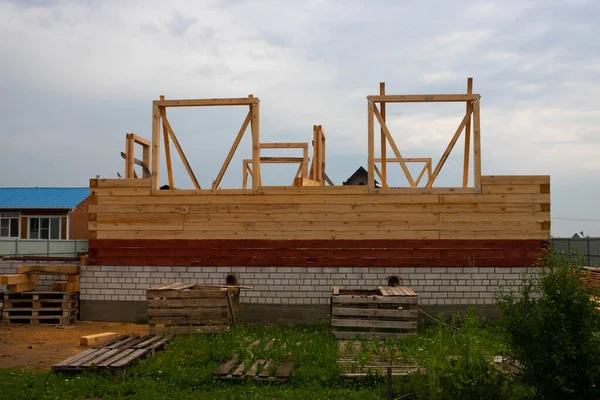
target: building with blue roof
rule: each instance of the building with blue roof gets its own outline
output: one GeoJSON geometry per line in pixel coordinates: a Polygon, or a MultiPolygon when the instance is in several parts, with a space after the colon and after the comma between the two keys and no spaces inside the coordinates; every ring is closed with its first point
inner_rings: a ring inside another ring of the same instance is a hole
{"type": "Polygon", "coordinates": [[[89,195],[89,188],[49,188],[36,187],[32,188],[0,188],[0,239],[29,239],[40,240],[87,239],[88,209],[87,199],[89,195]]]}

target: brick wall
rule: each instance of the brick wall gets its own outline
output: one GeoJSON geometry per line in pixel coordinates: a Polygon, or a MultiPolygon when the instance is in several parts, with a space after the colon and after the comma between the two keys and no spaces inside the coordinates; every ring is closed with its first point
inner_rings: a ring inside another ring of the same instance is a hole
{"type": "Polygon", "coordinates": [[[130,301],[145,301],[145,289],[161,283],[174,282],[224,284],[227,274],[234,274],[241,285],[253,286],[253,290],[242,290],[241,303],[258,304],[285,304],[328,305],[332,286],[345,287],[358,287],[372,289],[378,286],[385,286],[389,277],[394,275],[400,278],[401,285],[412,287],[419,295],[419,304],[424,305],[493,305],[493,297],[500,287],[520,287],[524,274],[534,273],[533,268],[359,268],[342,267],[328,268],[308,267],[186,267],[134,266],[82,266],[81,281],[81,300],[130,301]]]}
{"type": "Polygon", "coordinates": [[[88,240],[88,213],[89,197],[80,203],[70,215],[69,218],[70,239],[84,240],[88,240]]]}

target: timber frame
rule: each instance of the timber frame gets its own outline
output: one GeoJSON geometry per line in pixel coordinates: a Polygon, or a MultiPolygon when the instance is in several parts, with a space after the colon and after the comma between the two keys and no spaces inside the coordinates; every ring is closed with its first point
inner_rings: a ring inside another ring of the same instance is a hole
{"type": "Polygon", "coordinates": [[[259,145],[260,101],[251,94],[246,98],[226,98],[179,100],[166,100],[162,94],[159,100],[153,101],[152,118],[152,192],[158,191],[160,183],[160,148],[161,126],[162,125],[167,171],[170,189],[174,190],[169,138],[171,139],[196,189],[200,190],[201,188],[167,118],[166,109],[170,107],[194,107],[217,106],[249,106],[249,111],[239,131],[219,173],[212,186],[213,191],[217,189],[245,132],[250,124],[251,128],[252,140],[252,183],[254,188],[259,187],[260,177],[260,149],[259,145]]]}
{"type": "Polygon", "coordinates": [[[411,188],[417,188],[426,170],[428,173],[428,178],[424,188],[431,189],[447,159],[464,130],[465,134],[463,176],[462,187],[466,189],[468,185],[471,132],[471,125],[473,129],[473,155],[474,187],[478,192],[481,188],[481,155],[480,132],[480,94],[472,94],[473,88],[473,78],[467,78],[467,94],[406,95],[385,95],[385,82],[380,82],[380,94],[368,96],[368,187],[374,189],[375,172],[379,176],[382,182],[382,188],[388,188],[387,173],[387,162],[398,162],[411,188]],[[406,103],[409,102],[466,102],[466,112],[464,116],[442,156],[432,172],[431,158],[403,158],[386,124],[386,103],[406,103]],[[415,181],[406,165],[407,162],[424,162],[425,164],[420,174],[415,181]],[[381,154],[379,158],[375,158],[375,120],[377,120],[381,128],[381,154]],[[387,158],[387,151],[388,143],[396,157],[387,158]],[[381,163],[381,171],[376,165],[377,161],[381,163]]]}
{"type": "Polygon", "coordinates": [[[150,141],[132,133],[128,133],[126,136],[126,149],[125,153],[121,153],[121,155],[125,160],[125,179],[137,179],[138,177],[134,169],[134,165],[138,165],[142,167],[142,174],[143,178],[147,178],[151,176],[151,173],[149,169],[150,163],[150,148],[151,144],[150,141]],[[142,146],[143,156],[142,160],[136,159],[134,153],[135,144],[138,144],[142,146]]]}

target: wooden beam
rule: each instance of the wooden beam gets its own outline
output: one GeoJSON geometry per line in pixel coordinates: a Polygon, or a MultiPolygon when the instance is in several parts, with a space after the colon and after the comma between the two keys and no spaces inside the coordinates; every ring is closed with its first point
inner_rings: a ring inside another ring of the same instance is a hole
{"type": "MultiPolygon", "coordinates": [[[[260,161],[260,114],[260,105],[257,101],[257,103],[253,103],[250,107],[252,116],[251,121],[252,143],[252,184],[254,189],[261,186],[260,161]]],[[[249,100],[253,99],[252,95],[250,95],[249,100]]]]}
{"type": "Polygon", "coordinates": [[[134,142],[143,146],[148,146],[148,148],[151,144],[152,143],[148,140],[144,138],[134,134],[133,135],[132,133],[134,142]]]}
{"type": "Polygon", "coordinates": [[[80,273],[80,269],[78,265],[25,265],[19,267],[18,274],[51,274],[72,275],[80,273]]]}
{"type": "Polygon", "coordinates": [[[125,155],[126,153],[125,162],[125,179],[134,179],[134,143],[133,134],[126,134],[126,150],[125,155]]]}
{"type": "Polygon", "coordinates": [[[327,183],[331,186],[335,186],[334,184],[325,172],[324,171],[323,176],[324,178],[327,183]]]}
{"type": "MultiPolygon", "coordinates": [[[[423,158],[403,158],[404,163],[405,162],[426,162],[431,161],[431,158],[425,157],[421,157],[423,158]]],[[[399,162],[399,158],[387,158],[387,162],[399,162]]],[[[377,162],[382,162],[382,158],[375,158],[374,161],[377,162]]]]}
{"type": "Polygon", "coordinates": [[[259,104],[259,98],[249,97],[247,98],[225,98],[203,99],[174,100],[156,100],[152,103],[158,107],[178,107],[201,106],[225,106],[248,105],[259,104]]]}
{"type": "Polygon", "coordinates": [[[414,188],[416,186],[412,177],[402,157],[400,152],[397,147],[393,138],[381,116],[376,106],[373,104],[373,113],[377,119],[383,129],[389,143],[408,181],[410,186],[414,188]]]}
{"type": "Polygon", "coordinates": [[[430,160],[429,162],[425,162],[425,163],[422,170],[421,171],[416,181],[415,182],[416,186],[418,186],[420,181],[424,175],[424,174],[428,168],[428,165],[430,165],[430,160]]]}
{"type": "MultiPolygon", "coordinates": [[[[149,169],[147,165],[143,161],[136,158],[133,159],[134,164],[139,166],[142,167],[145,176],[147,174],[148,176],[146,177],[150,177],[151,174],[149,169]]],[[[124,159],[126,159],[126,153],[122,152],[121,153],[121,157],[124,159]]]]}
{"type": "MultiPolygon", "coordinates": [[[[302,163],[304,159],[305,158],[297,157],[260,157],[260,160],[259,158],[261,164],[278,163],[302,163]]],[[[252,163],[254,161],[251,159],[244,159],[243,161],[248,163],[252,163]]]]}
{"type": "Polygon", "coordinates": [[[163,107],[161,110],[161,115],[163,122],[166,126],[169,134],[172,140],[174,145],[177,150],[186,169],[196,189],[201,189],[195,176],[183,151],[166,116],[166,111],[163,107]]]}
{"type": "Polygon", "coordinates": [[[157,105],[153,105],[152,110],[152,160],[151,158],[152,166],[151,170],[152,176],[152,191],[159,191],[160,181],[160,115],[159,110],[157,105]]]}
{"type": "Polygon", "coordinates": [[[10,274],[8,275],[0,276],[0,285],[10,285],[21,284],[34,283],[38,281],[38,275],[34,274],[10,274]]]}
{"type": "Polygon", "coordinates": [[[222,166],[212,187],[213,190],[216,190],[220,184],[223,177],[244,135],[251,120],[252,115],[251,111],[249,111],[238,133],[222,166]]]}
{"type": "Polygon", "coordinates": [[[298,177],[294,179],[294,185],[292,186],[303,186],[301,187],[308,186],[321,186],[321,185],[318,181],[307,178],[302,177],[298,177]]]}
{"type": "Polygon", "coordinates": [[[273,149],[294,148],[299,148],[308,149],[308,143],[298,142],[291,142],[287,143],[261,143],[260,146],[261,149],[273,149]]]}
{"type": "Polygon", "coordinates": [[[434,94],[432,95],[419,94],[415,95],[379,95],[367,96],[367,99],[372,101],[374,103],[389,102],[387,103],[410,102],[452,102],[473,101],[480,98],[480,94],[473,94],[469,95],[465,94],[434,94]]]}
{"type": "Polygon", "coordinates": [[[319,150],[319,169],[318,182],[322,185],[324,185],[324,180],[323,176],[325,169],[325,137],[322,125],[318,125],[319,137],[320,141],[319,150]]]}
{"type": "MultiPolygon", "coordinates": [[[[468,187],[469,168],[470,148],[471,118],[469,118],[466,124],[465,129],[464,157],[463,176],[463,187],[468,187]]],[[[467,94],[470,95],[472,94],[473,86],[473,78],[469,77],[467,81],[467,94]]],[[[473,105],[471,101],[466,103],[466,114],[470,115],[472,112],[473,105]]]]}
{"type": "MultiPolygon", "coordinates": [[[[385,134],[382,127],[381,129],[381,157],[382,163],[380,177],[382,184],[381,184],[383,188],[388,188],[387,179],[387,142],[385,134]]],[[[381,106],[381,112],[382,118],[385,123],[386,119],[386,106],[385,102],[382,102],[380,108],[381,106]]],[[[385,82],[380,82],[380,95],[385,95],[385,82]]]]}
{"type": "Polygon", "coordinates": [[[460,135],[465,127],[468,119],[471,117],[471,114],[466,114],[463,118],[460,124],[451,140],[436,167],[425,188],[431,188],[440,171],[451,152],[460,135]]]}
{"type": "MultiPolygon", "coordinates": [[[[174,181],[172,169],[172,163],[170,151],[170,146],[168,130],[166,124],[163,119],[163,125],[162,123],[163,131],[163,136],[164,142],[166,163],[168,178],[168,183],[170,190],[174,190],[174,181]]],[[[166,108],[162,107],[160,110],[166,117],[166,108]]],[[[160,96],[161,101],[164,100],[164,95],[160,96]]]]}
{"type": "Polygon", "coordinates": [[[382,174],[380,170],[379,169],[375,163],[374,165],[374,170],[376,174],[377,172],[377,176],[378,175],[381,180],[382,178],[382,174]]]}
{"type": "Polygon", "coordinates": [[[480,130],[480,104],[479,100],[473,102],[473,149],[474,167],[473,165],[474,173],[474,183],[476,188],[481,186],[481,181],[482,177],[481,173],[481,153],[480,130]]]}
{"type": "Polygon", "coordinates": [[[252,175],[252,171],[250,167],[249,163],[245,162],[249,160],[244,160],[243,165],[243,189],[247,189],[248,174],[252,175]]]}
{"type": "MultiPolygon", "coordinates": [[[[151,161],[150,152],[150,146],[148,145],[149,146],[144,145],[142,150],[143,154],[142,157],[143,167],[142,165],[143,171],[143,178],[147,178],[151,177],[151,173],[149,168],[150,166],[150,159],[151,161]]],[[[134,164],[136,160],[134,157],[134,164]]]]}
{"type": "Polygon", "coordinates": [[[304,148],[303,149],[303,160],[301,165],[299,169],[300,172],[302,177],[304,177],[308,178],[308,164],[309,160],[308,153],[308,146],[304,148]]]}
{"type": "Polygon", "coordinates": [[[368,187],[373,190],[375,186],[374,183],[374,125],[374,104],[370,99],[368,102],[368,187]]]}

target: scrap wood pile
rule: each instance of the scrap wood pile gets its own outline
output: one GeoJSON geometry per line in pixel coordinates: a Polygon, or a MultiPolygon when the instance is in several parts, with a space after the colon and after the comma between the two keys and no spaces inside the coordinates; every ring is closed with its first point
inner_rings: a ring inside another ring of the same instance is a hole
{"type": "Polygon", "coordinates": [[[8,285],[8,292],[3,294],[2,323],[7,324],[49,324],[70,325],[77,317],[79,295],[79,265],[33,265],[19,267],[19,273],[0,276],[0,285],[8,285]],[[46,274],[67,275],[67,281],[54,281],[51,291],[34,290],[40,274],[46,274]]]}
{"type": "Polygon", "coordinates": [[[123,335],[107,342],[93,347],[93,348],[68,358],[54,365],[51,369],[56,372],[106,371],[109,371],[116,374],[122,374],[124,369],[141,359],[149,355],[154,355],[156,351],[162,349],[170,338],[159,335],[147,335],[143,336],[133,335],[123,335]]]}
{"type": "Polygon", "coordinates": [[[212,333],[223,332],[231,325],[236,325],[237,315],[239,311],[239,292],[242,286],[213,285],[181,283],[169,283],[147,289],[147,308],[150,328],[150,332],[157,333],[168,332],[174,334],[205,333],[212,333]]]}
{"type": "MultiPolygon", "coordinates": [[[[286,382],[291,374],[293,365],[293,359],[291,354],[287,353],[280,361],[274,358],[249,360],[239,359],[237,354],[233,354],[231,358],[225,361],[215,370],[213,374],[216,379],[223,380],[245,380],[247,379],[256,381],[277,382],[286,382]]],[[[276,339],[272,339],[262,347],[263,352],[268,352],[274,345],[276,339]]],[[[248,345],[248,350],[259,348],[261,341],[260,339],[253,342],[248,345]]],[[[285,351],[285,342],[280,348],[285,351]]]]}

